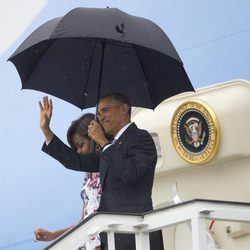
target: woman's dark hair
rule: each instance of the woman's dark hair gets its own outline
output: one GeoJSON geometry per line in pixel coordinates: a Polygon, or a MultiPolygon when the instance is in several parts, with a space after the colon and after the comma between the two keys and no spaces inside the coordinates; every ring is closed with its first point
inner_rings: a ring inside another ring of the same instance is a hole
{"type": "Polygon", "coordinates": [[[72,140],[73,139],[73,135],[78,134],[82,136],[84,136],[90,139],[88,135],[88,126],[93,119],[95,119],[95,115],[91,113],[87,113],[83,115],[76,120],[73,121],[68,129],[67,134],[67,139],[70,146],[73,150],[76,150],[75,146],[72,140]]]}

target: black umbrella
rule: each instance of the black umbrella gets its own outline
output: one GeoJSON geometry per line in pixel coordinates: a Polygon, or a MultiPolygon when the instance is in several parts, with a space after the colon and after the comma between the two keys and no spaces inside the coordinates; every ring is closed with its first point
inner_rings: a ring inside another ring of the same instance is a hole
{"type": "Polygon", "coordinates": [[[130,99],[132,106],[154,109],[160,102],[169,97],[185,91],[194,91],[190,81],[185,71],[181,60],[171,42],[163,31],[154,23],[146,19],[130,15],[116,8],[75,8],[62,17],[52,19],[41,26],[30,35],[20,46],[9,59],[16,67],[20,76],[23,89],[34,89],[48,93],[71,103],[82,109],[95,106],[101,96],[111,92],[120,92],[124,94],[130,99]]]}

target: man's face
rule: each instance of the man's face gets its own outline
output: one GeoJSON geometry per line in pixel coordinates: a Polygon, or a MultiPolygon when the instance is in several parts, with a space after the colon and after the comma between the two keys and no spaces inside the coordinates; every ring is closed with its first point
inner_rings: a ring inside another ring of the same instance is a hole
{"type": "Polygon", "coordinates": [[[98,110],[99,120],[105,131],[108,134],[115,136],[124,125],[124,117],[126,114],[126,104],[122,104],[114,100],[107,98],[100,100],[98,107],[98,110]]]}

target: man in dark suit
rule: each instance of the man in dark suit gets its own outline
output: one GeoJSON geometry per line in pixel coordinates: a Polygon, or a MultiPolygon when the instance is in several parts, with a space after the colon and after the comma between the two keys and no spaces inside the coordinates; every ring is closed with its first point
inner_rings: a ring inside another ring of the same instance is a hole
{"type": "MultiPolygon", "coordinates": [[[[98,153],[91,153],[84,155],[77,154],[63,143],[54,135],[49,126],[52,113],[52,101],[49,102],[47,97],[44,98],[43,105],[40,101],[40,108],[41,112],[40,121],[40,126],[46,138],[46,142],[41,149],[63,164],[66,168],[78,171],[93,172],[100,171],[100,178],[102,186],[102,194],[99,211],[139,213],[150,211],[152,210],[152,203],[151,194],[157,157],[155,145],[151,136],[147,131],[138,128],[135,124],[130,122],[131,109],[129,101],[124,95],[116,93],[107,95],[102,98],[98,105],[98,115],[99,121],[93,120],[88,129],[88,134],[103,149],[98,153]],[[110,143],[106,137],[105,133],[114,137],[115,143],[110,143]]],[[[135,249],[135,241],[132,235],[117,234],[115,238],[116,246],[116,250],[131,250],[135,249]]],[[[150,242],[151,250],[159,250],[163,249],[163,245],[161,231],[150,234],[150,242]]],[[[102,240],[106,245],[106,237],[102,235],[102,240]]]]}

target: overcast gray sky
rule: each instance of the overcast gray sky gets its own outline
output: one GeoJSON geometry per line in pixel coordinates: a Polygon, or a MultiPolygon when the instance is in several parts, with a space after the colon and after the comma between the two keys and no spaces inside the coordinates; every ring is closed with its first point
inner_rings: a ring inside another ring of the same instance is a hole
{"type": "MultiPolygon", "coordinates": [[[[15,0],[0,0],[0,28],[1,32],[0,47],[0,64],[1,80],[0,103],[1,111],[0,134],[0,150],[1,154],[0,163],[0,198],[1,202],[0,211],[0,249],[11,249],[15,250],[40,249],[45,245],[41,243],[32,242],[34,228],[42,227],[54,230],[62,226],[66,226],[77,221],[81,215],[81,202],[79,194],[82,178],[82,173],[66,170],[58,163],[40,151],[44,139],[39,128],[39,115],[38,100],[42,98],[43,94],[32,90],[21,91],[21,83],[15,68],[7,59],[27,36],[36,28],[47,20],[63,15],[74,7],[117,7],[131,14],[150,19],[156,23],[164,30],[175,46],[184,64],[186,70],[195,88],[235,79],[250,79],[250,23],[249,19],[250,7],[250,0],[202,0],[128,0],[124,1],[118,0],[109,1],[101,0],[82,1],[54,0],[49,1],[43,0],[27,0],[23,1],[15,0]]],[[[66,141],[66,132],[70,122],[81,115],[81,111],[72,105],[53,97],[54,103],[54,114],[52,122],[52,127],[59,137],[66,141]]]]}

